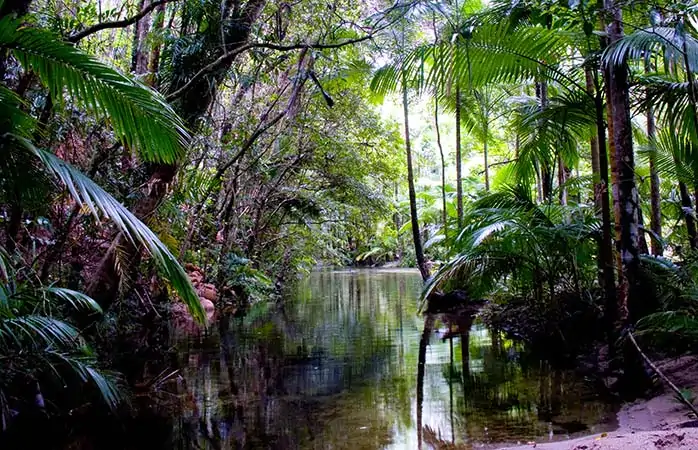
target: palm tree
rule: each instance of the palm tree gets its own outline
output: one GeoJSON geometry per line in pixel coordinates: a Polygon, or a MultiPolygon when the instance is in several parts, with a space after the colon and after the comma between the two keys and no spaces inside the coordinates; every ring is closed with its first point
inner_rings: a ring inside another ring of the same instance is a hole
{"type": "MultiPolygon", "coordinates": [[[[108,120],[116,136],[124,146],[137,150],[143,160],[161,163],[172,163],[183,155],[189,138],[182,122],[160,95],[83,53],[46,30],[25,25],[13,15],[0,16],[0,48],[10,52],[26,70],[35,74],[48,90],[50,97],[56,105],[62,105],[68,100],[108,120]]],[[[38,149],[33,143],[34,135],[39,132],[37,120],[26,112],[26,106],[21,98],[5,86],[0,85],[0,165],[2,198],[10,201],[13,210],[21,212],[22,201],[36,191],[21,182],[28,178],[38,181],[53,178],[66,188],[77,204],[86,206],[98,222],[101,217],[111,220],[127,241],[141,245],[147,249],[162,272],[197,320],[205,321],[205,315],[197,294],[183,269],[168,249],[149,228],[109,194],[72,166],[47,150],[38,149]]],[[[8,229],[9,239],[14,238],[13,229],[8,229]]]]}
{"type": "MultiPolygon", "coordinates": [[[[116,375],[100,368],[93,352],[74,326],[58,316],[74,314],[101,314],[101,309],[94,300],[77,291],[42,284],[27,262],[0,250],[0,362],[0,431],[5,431],[15,419],[34,412],[51,413],[54,406],[61,407],[67,397],[71,402],[90,401],[85,396],[93,389],[110,409],[116,408],[123,399],[118,388],[116,375]],[[31,386],[28,391],[19,389],[20,386],[31,386]],[[64,396],[67,388],[71,395],[64,396]]],[[[75,402],[70,408],[80,405],[75,402]]]]}
{"type": "Polygon", "coordinates": [[[533,307],[548,311],[540,317],[554,318],[564,313],[559,307],[560,296],[571,294],[581,299],[593,289],[596,281],[594,252],[598,221],[592,209],[550,204],[537,204],[526,186],[514,187],[506,187],[483,197],[473,203],[465,217],[466,227],[462,230],[455,256],[439,268],[425,288],[424,299],[433,291],[455,286],[466,289],[470,298],[496,298],[505,302],[521,298],[533,307]]]}

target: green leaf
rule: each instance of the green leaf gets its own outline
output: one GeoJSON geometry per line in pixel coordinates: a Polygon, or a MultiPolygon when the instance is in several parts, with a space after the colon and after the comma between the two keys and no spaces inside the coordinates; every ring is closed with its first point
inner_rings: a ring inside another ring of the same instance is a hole
{"type": "Polygon", "coordinates": [[[120,203],[86,176],[66,162],[48,152],[36,148],[28,140],[17,136],[13,137],[22,144],[24,148],[37,157],[50,172],[54,174],[69,191],[77,203],[86,205],[98,220],[100,213],[105,217],[111,220],[130,242],[134,244],[140,244],[147,249],[155,261],[161,272],[170,282],[188,308],[193,317],[202,324],[206,324],[206,315],[199,298],[186,273],[175,257],[148,227],[120,203]]]}
{"type": "Polygon", "coordinates": [[[65,42],[58,36],[48,31],[23,25],[17,20],[6,17],[0,20],[0,47],[9,48],[13,54],[27,70],[32,70],[48,88],[55,103],[62,103],[64,94],[68,94],[72,101],[107,119],[118,138],[125,146],[136,149],[144,160],[172,164],[184,156],[190,138],[182,121],[160,94],[129,78],[65,42]]]}

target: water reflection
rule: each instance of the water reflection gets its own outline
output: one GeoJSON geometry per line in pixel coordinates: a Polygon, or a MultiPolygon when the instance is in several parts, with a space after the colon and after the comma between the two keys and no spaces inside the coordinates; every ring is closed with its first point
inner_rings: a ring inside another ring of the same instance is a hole
{"type": "Polygon", "coordinates": [[[582,382],[570,374],[553,370],[547,364],[525,358],[520,346],[473,323],[471,317],[441,316],[418,317],[415,309],[422,283],[417,272],[397,270],[316,272],[299,285],[295,298],[284,303],[285,307],[253,310],[246,318],[221,321],[219,329],[202,343],[181,338],[178,342],[181,379],[173,392],[179,400],[175,409],[162,407],[161,414],[172,418],[175,449],[296,449],[342,449],[423,448],[467,448],[551,436],[567,436],[575,424],[588,432],[599,431],[612,409],[594,397],[582,382]]]}

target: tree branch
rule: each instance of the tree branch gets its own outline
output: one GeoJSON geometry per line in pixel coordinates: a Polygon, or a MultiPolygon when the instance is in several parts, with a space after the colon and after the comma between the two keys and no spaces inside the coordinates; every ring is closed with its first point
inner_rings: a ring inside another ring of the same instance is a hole
{"type": "Polygon", "coordinates": [[[121,20],[109,22],[104,22],[94,25],[72,35],[67,38],[68,42],[75,43],[88,36],[105,29],[122,28],[127,27],[139,21],[149,13],[159,6],[173,1],[175,0],[158,0],[148,5],[135,15],[129,18],[121,20]]]}
{"type": "Polygon", "coordinates": [[[231,51],[225,53],[217,59],[200,70],[182,87],[166,96],[166,100],[170,102],[178,98],[196,82],[202,77],[207,74],[213,72],[223,65],[230,59],[248,50],[255,48],[261,48],[279,51],[290,51],[304,49],[335,49],[369,40],[373,38],[375,34],[369,34],[362,37],[332,44],[315,44],[301,43],[289,45],[282,45],[270,43],[251,43],[243,45],[231,51]]]}
{"type": "Polygon", "coordinates": [[[642,358],[650,367],[671,389],[676,395],[679,400],[685,405],[698,417],[698,409],[688,400],[684,394],[649,358],[642,350],[639,346],[632,332],[628,330],[627,333],[628,338],[642,358]]]}

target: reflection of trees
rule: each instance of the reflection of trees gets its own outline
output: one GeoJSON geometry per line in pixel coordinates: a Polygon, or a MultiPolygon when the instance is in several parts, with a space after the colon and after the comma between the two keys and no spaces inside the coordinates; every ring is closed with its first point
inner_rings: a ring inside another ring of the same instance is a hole
{"type": "Polygon", "coordinates": [[[464,318],[444,316],[443,320],[448,326],[447,337],[451,346],[455,336],[461,349],[443,370],[443,375],[451,390],[456,391],[455,414],[451,422],[460,438],[467,442],[503,442],[537,438],[548,434],[551,430],[556,434],[567,434],[582,431],[586,428],[585,423],[596,424],[609,409],[600,401],[584,402],[580,400],[586,388],[581,382],[543,361],[528,361],[520,347],[510,340],[497,333],[492,333],[464,318]]]}
{"type": "Polygon", "coordinates": [[[422,421],[423,411],[424,389],[424,379],[426,367],[426,351],[433,327],[434,319],[430,314],[425,317],[423,331],[420,339],[419,348],[417,378],[417,425],[418,445],[420,450],[422,447],[422,439],[423,425],[422,421]]]}
{"type": "Polygon", "coordinates": [[[410,410],[414,381],[404,363],[416,349],[413,337],[403,336],[404,319],[414,317],[419,287],[419,275],[411,274],[367,274],[357,275],[318,274],[299,287],[298,301],[281,312],[272,312],[253,321],[230,320],[220,322],[220,348],[182,353],[181,357],[188,368],[184,376],[192,401],[183,418],[178,435],[181,448],[296,448],[317,442],[335,448],[379,448],[389,443],[395,424],[411,425],[410,410]]]}

